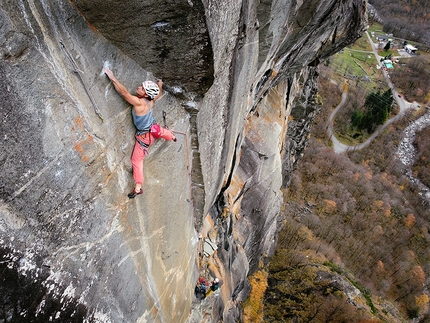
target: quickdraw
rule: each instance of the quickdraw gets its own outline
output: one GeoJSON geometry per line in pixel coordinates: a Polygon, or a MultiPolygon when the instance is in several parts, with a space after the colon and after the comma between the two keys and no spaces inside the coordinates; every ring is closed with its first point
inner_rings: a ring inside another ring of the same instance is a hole
{"type": "Polygon", "coordinates": [[[163,121],[165,130],[166,129],[168,129],[168,127],[166,121],[166,113],[163,109],[162,116],[163,114],[163,121]]]}

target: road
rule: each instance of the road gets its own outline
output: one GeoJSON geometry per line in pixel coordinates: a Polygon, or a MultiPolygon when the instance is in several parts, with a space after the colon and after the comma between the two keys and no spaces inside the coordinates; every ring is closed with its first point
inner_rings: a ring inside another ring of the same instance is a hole
{"type": "Polygon", "coordinates": [[[344,143],[339,142],[335,135],[334,137],[332,128],[333,122],[334,117],[339,110],[339,109],[343,107],[347,99],[348,95],[348,93],[346,89],[343,90],[341,101],[335,109],[334,109],[329,118],[328,132],[329,136],[331,139],[333,144],[333,148],[336,154],[337,153],[341,153],[351,148],[352,147],[342,144],[344,143]]]}
{"type": "MultiPolygon", "coordinates": [[[[349,146],[342,143],[334,136],[332,128],[333,122],[334,117],[339,110],[345,104],[348,94],[345,86],[343,93],[341,101],[338,106],[334,109],[329,118],[328,131],[329,136],[333,143],[333,148],[336,153],[341,153],[350,150],[356,150],[361,149],[369,145],[373,140],[377,136],[389,125],[393,122],[401,118],[406,110],[411,107],[412,104],[404,100],[403,96],[399,96],[399,94],[392,83],[387,71],[383,69],[382,71],[386,81],[392,92],[393,97],[397,103],[399,107],[399,113],[392,118],[387,120],[383,125],[379,126],[375,132],[364,142],[358,145],[353,146],[349,146]]],[[[370,43],[372,47],[372,50],[378,62],[380,62],[381,57],[379,55],[375,46],[375,45],[367,31],[366,30],[366,34],[370,43]]]]}
{"type": "MultiPolygon", "coordinates": [[[[403,96],[400,97],[393,84],[392,83],[390,78],[386,70],[382,68],[382,71],[388,85],[392,91],[393,96],[397,103],[400,109],[399,114],[403,114],[409,107],[409,104],[406,104],[405,99],[404,101],[403,96]]],[[[382,58],[378,53],[374,43],[372,39],[367,30],[365,32],[368,38],[368,40],[372,47],[372,50],[374,54],[377,61],[380,62],[381,58],[382,58]]]]}

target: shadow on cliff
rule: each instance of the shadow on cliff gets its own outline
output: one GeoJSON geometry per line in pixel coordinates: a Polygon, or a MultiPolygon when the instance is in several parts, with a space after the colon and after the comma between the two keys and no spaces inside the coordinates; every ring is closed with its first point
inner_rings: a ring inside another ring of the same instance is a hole
{"type": "MultiPolygon", "coordinates": [[[[61,322],[79,323],[84,321],[85,317],[87,316],[88,308],[74,299],[59,299],[50,295],[48,288],[44,285],[44,281],[49,275],[49,268],[43,265],[37,268],[38,275],[35,276],[18,270],[26,265],[24,257],[17,257],[16,253],[12,258],[13,251],[7,248],[0,248],[0,322],[30,322],[34,323],[61,322]]],[[[92,323],[92,319],[85,319],[92,323]]]]}
{"type": "Polygon", "coordinates": [[[190,2],[185,0],[175,1],[162,0],[155,3],[142,1],[132,1],[120,2],[113,0],[104,1],[98,0],[72,0],[90,25],[94,27],[125,54],[134,60],[143,68],[150,70],[158,77],[162,77],[170,86],[175,88],[178,94],[184,91],[202,96],[213,83],[214,73],[212,48],[206,23],[204,7],[201,1],[190,2]]]}

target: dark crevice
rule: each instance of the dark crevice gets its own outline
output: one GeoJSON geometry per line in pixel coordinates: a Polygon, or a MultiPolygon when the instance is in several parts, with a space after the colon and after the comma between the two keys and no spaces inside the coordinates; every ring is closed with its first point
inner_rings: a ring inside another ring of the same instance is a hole
{"type": "Polygon", "coordinates": [[[226,184],[222,187],[218,196],[215,202],[211,208],[211,212],[210,212],[214,220],[215,220],[220,213],[221,215],[226,204],[225,202],[225,198],[224,194],[228,187],[230,186],[234,171],[236,163],[238,149],[239,147],[238,146],[241,140],[241,135],[239,135],[236,140],[235,147],[233,155],[232,162],[229,175],[227,179],[226,184]]]}
{"type": "Polygon", "coordinates": [[[191,186],[193,202],[194,212],[194,224],[197,231],[201,228],[203,219],[203,214],[205,199],[205,195],[204,182],[202,172],[202,168],[200,155],[199,148],[199,142],[197,128],[197,118],[198,110],[184,106],[185,110],[188,112],[190,119],[189,118],[190,132],[190,143],[191,165],[191,169],[189,170],[191,174],[191,186]]]}
{"type": "Polygon", "coordinates": [[[263,75],[258,82],[256,86],[256,89],[255,92],[257,96],[258,94],[265,84],[269,78],[272,73],[272,69],[268,69],[263,75]]]}
{"type": "Polygon", "coordinates": [[[320,63],[320,58],[317,56],[313,61],[308,64],[308,66],[313,67],[315,67],[319,65],[320,63]]]}
{"type": "Polygon", "coordinates": [[[287,110],[288,106],[290,98],[292,86],[292,79],[290,78],[287,79],[287,83],[286,100],[286,108],[287,110]]]}
{"type": "Polygon", "coordinates": [[[337,32],[337,25],[334,30],[331,43],[333,44],[331,45],[334,45],[336,40],[337,32]]]}

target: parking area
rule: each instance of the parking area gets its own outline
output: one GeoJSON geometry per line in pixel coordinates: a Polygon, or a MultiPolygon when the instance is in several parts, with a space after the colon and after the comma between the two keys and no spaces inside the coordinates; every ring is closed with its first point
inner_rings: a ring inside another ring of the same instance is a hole
{"type": "Polygon", "coordinates": [[[405,49],[399,49],[397,50],[399,54],[402,58],[409,58],[414,56],[416,55],[412,55],[408,53],[405,49]]]}

